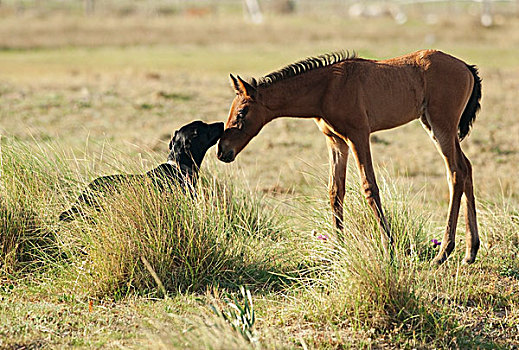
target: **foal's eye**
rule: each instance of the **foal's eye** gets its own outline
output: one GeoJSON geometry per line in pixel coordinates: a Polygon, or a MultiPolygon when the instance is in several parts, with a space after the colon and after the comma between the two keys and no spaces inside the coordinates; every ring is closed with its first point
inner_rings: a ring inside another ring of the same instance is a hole
{"type": "Polygon", "coordinates": [[[243,119],[246,115],[248,111],[248,107],[244,107],[243,109],[239,110],[237,115],[237,119],[243,119]]]}

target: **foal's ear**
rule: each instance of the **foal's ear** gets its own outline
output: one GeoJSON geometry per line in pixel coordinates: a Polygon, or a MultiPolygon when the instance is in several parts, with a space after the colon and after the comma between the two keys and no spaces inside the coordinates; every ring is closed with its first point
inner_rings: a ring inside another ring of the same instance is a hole
{"type": "Polygon", "coordinates": [[[231,81],[236,92],[238,94],[245,95],[243,96],[254,98],[256,95],[256,91],[255,87],[251,85],[242,79],[241,77],[237,76],[237,78],[230,74],[231,81]]]}
{"type": "Polygon", "coordinates": [[[240,91],[240,85],[237,79],[231,74],[230,73],[230,77],[232,85],[236,92],[239,93],[240,91]]]}
{"type": "Polygon", "coordinates": [[[240,83],[242,94],[246,96],[254,99],[256,96],[256,88],[251,85],[245,81],[239,76],[237,76],[238,80],[239,85],[240,83]]]}

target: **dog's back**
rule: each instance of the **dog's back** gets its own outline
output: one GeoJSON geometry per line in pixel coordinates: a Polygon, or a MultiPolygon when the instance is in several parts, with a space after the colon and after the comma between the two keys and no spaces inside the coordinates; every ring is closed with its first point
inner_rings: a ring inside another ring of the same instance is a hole
{"type": "Polygon", "coordinates": [[[170,152],[167,163],[162,164],[144,174],[118,174],[99,177],[92,181],[77,199],[74,205],[68,210],[61,213],[59,217],[59,221],[73,221],[78,214],[82,214],[82,207],[86,205],[92,207],[99,208],[99,197],[103,194],[109,195],[111,193],[120,191],[123,185],[131,186],[140,180],[149,179],[158,191],[163,192],[169,190],[174,186],[180,186],[184,189],[195,186],[200,166],[208,149],[216,143],[223,133],[223,123],[206,124],[200,121],[195,121],[183,127],[176,132],[169,144],[170,152]]]}
{"type": "Polygon", "coordinates": [[[100,204],[100,197],[103,195],[110,195],[114,193],[118,193],[126,187],[136,185],[148,179],[152,182],[151,183],[158,191],[163,192],[179,184],[183,185],[185,180],[181,179],[180,173],[172,164],[164,163],[144,174],[118,174],[99,177],[90,183],[77,199],[75,204],[68,210],[61,213],[59,217],[59,221],[73,221],[76,215],[81,214],[82,210],[81,208],[85,205],[90,207],[99,208],[100,204]]]}

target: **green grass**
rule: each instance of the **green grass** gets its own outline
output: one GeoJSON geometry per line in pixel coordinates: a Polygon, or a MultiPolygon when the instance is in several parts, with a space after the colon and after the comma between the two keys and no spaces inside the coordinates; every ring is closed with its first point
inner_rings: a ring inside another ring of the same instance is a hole
{"type": "Polygon", "coordinates": [[[219,185],[212,180],[193,198],[180,191],[165,197],[151,188],[138,184],[109,199],[102,206],[108,208],[62,230],[62,234],[73,237],[73,245],[79,245],[79,259],[71,263],[76,267],[71,274],[78,275],[81,270],[87,270],[74,287],[80,290],[92,289],[98,295],[126,294],[132,291],[146,292],[157,288],[156,283],[168,290],[189,291],[194,292],[203,290],[209,285],[233,286],[237,283],[269,284],[269,273],[276,271],[280,262],[288,258],[282,248],[276,249],[276,239],[279,234],[279,229],[270,214],[257,204],[259,200],[247,192],[241,193],[229,185],[219,185]],[[266,280],[248,280],[250,273],[266,280]],[[251,251],[250,246],[264,249],[251,251]],[[152,277],[155,272],[158,278],[157,282],[152,277]]]}
{"type": "MultiPolygon", "coordinates": [[[[145,183],[136,183],[99,201],[104,210],[86,210],[86,216],[70,223],[56,223],[57,213],[75,201],[77,179],[83,176],[65,160],[74,158],[56,144],[29,145],[5,138],[2,143],[2,196],[4,200],[2,242],[2,299],[6,301],[0,310],[6,346],[38,344],[51,346],[66,345],[93,346],[121,343],[142,345],[146,341],[166,347],[254,347],[256,343],[266,348],[304,344],[314,347],[369,346],[384,342],[403,347],[426,346],[444,347],[503,346],[514,344],[513,331],[517,325],[517,212],[503,204],[489,203],[480,212],[484,244],[477,266],[462,267],[459,251],[439,270],[428,266],[435,249],[429,244],[431,227],[428,215],[420,214],[407,189],[383,176],[379,180],[396,243],[391,255],[382,243],[380,230],[356,187],[348,188],[349,202],[345,209],[345,232],[337,232],[331,227],[326,203],[304,196],[291,207],[292,216],[280,221],[283,206],[273,207],[276,201],[262,199],[225,174],[209,177],[204,173],[195,198],[178,190],[164,196],[145,183]],[[233,310],[245,313],[248,326],[245,338],[227,319],[241,319],[228,311],[211,312],[209,305],[216,305],[213,310],[233,310]],[[486,325],[474,316],[484,309],[488,318],[506,312],[508,327],[486,325]],[[237,293],[244,284],[250,292],[243,307],[237,298],[230,305],[225,293],[237,293]],[[140,331],[116,321],[114,313],[118,308],[140,331]],[[60,336],[59,329],[71,323],[68,336],[60,336]],[[42,329],[51,329],[52,336],[39,339],[42,329]],[[294,324],[307,329],[304,333],[290,331],[294,324]],[[251,302],[257,322],[250,321],[251,302]],[[328,240],[317,240],[316,234],[327,234],[328,240]],[[305,227],[315,228],[316,233],[300,231],[305,227]],[[144,321],[132,320],[138,314],[144,321]]],[[[128,156],[112,155],[113,162],[120,161],[128,156]]],[[[116,165],[138,171],[138,165],[116,165]]]]}
{"type": "MultiPolygon", "coordinates": [[[[254,266],[255,272],[274,271],[279,262],[288,258],[289,253],[284,254],[282,246],[276,249],[281,227],[273,213],[259,205],[261,198],[234,185],[229,179],[201,178],[199,189],[194,197],[178,188],[168,195],[158,192],[150,183],[137,181],[121,188],[121,192],[99,198],[99,205],[103,210],[85,207],[85,215],[69,224],[56,223],[58,213],[73,204],[79,193],[75,192],[74,170],[60,160],[73,157],[63,151],[58,154],[49,154],[50,146],[42,144],[34,148],[12,140],[4,140],[2,147],[2,218],[3,222],[2,249],[3,268],[8,275],[24,268],[25,260],[29,264],[48,260],[41,245],[48,240],[54,240],[54,249],[66,257],[62,263],[66,263],[75,289],[98,295],[124,295],[130,291],[146,292],[157,288],[152,275],[156,273],[161,285],[169,290],[198,291],[210,284],[234,285],[242,279],[247,284],[248,266],[254,266]],[[250,245],[266,248],[260,252],[249,249],[250,245]]],[[[131,168],[121,163],[117,168],[131,168]]],[[[133,167],[134,172],[140,171],[133,167]]]]}
{"type": "Polygon", "coordinates": [[[0,24],[0,133],[0,348],[26,347],[239,348],[511,348],[519,346],[519,211],[519,187],[515,174],[519,171],[517,82],[519,78],[517,21],[508,16],[497,26],[486,30],[476,25],[477,19],[469,16],[447,17],[432,25],[414,17],[402,27],[385,18],[367,20],[312,16],[268,16],[266,26],[251,26],[227,14],[207,18],[163,17],[24,16],[6,18],[0,24]],[[436,252],[429,240],[443,235],[449,197],[443,162],[418,123],[377,134],[372,146],[382,200],[397,241],[393,259],[384,251],[379,230],[358,189],[356,171],[351,156],[345,210],[345,232],[332,230],[326,188],[327,154],[323,137],[311,121],[281,119],[266,126],[231,165],[214,161],[214,150],[207,153],[196,198],[177,191],[165,197],[143,182],[101,200],[106,210],[89,212],[90,218],[64,224],[56,222],[59,213],[70,206],[87,183],[99,175],[124,172],[143,172],[164,161],[171,132],[192,119],[225,120],[233,96],[227,73],[259,76],[302,57],[339,49],[355,49],[364,57],[386,58],[433,45],[480,67],[483,78],[483,106],[471,134],[461,145],[473,164],[482,247],[474,266],[461,266],[464,243],[464,219],[461,213],[454,255],[441,268],[430,268],[429,262],[436,252]],[[246,325],[256,341],[249,342],[222,317],[224,313],[246,325]],[[247,316],[246,305],[253,305],[254,322],[247,316]],[[250,291],[250,299],[241,297],[241,287],[250,291]]]}

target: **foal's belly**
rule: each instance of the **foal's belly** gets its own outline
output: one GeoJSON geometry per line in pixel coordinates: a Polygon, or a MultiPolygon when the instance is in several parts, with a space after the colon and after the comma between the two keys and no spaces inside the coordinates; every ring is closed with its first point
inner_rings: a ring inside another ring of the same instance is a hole
{"type": "Polygon", "coordinates": [[[370,114],[368,111],[368,118],[371,132],[383,130],[390,129],[406,124],[420,117],[420,111],[413,109],[406,111],[399,111],[399,113],[395,113],[390,111],[384,113],[370,114]]]}

